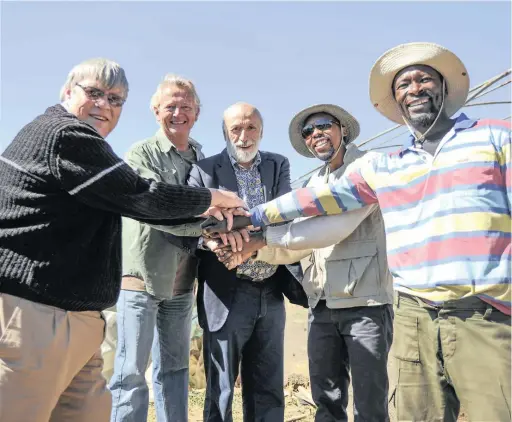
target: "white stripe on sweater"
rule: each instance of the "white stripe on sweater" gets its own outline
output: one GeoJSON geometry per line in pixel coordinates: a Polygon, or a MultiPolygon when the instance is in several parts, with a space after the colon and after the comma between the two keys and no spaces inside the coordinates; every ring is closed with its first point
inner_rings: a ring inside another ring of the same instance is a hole
{"type": "Polygon", "coordinates": [[[83,189],[89,186],[108,174],[116,169],[121,166],[125,164],[125,163],[126,162],[122,161],[109,168],[102,171],[93,177],[71,190],[68,192],[72,195],[75,195],[83,189]]]}
{"type": "Polygon", "coordinates": [[[2,156],[0,156],[0,161],[2,161],[7,164],[15,168],[19,171],[29,175],[40,181],[44,182],[46,181],[42,178],[33,174],[26,170],[18,164],[2,156]]]}

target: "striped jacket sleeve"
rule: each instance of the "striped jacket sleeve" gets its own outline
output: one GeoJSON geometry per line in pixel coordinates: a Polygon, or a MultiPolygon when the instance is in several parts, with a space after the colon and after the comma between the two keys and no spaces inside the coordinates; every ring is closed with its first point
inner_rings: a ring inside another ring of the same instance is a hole
{"type": "Polygon", "coordinates": [[[186,222],[173,219],[180,217],[184,218],[200,215],[207,209],[211,201],[211,195],[208,189],[174,185],[159,182],[142,178],[119,157],[115,154],[109,144],[92,129],[88,125],[76,123],[61,129],[56,135],[49,156],[50,169],[62,188],[80,201],[92,207],[115,213],[141,221],[165,225],[173,225],[186,222]]]}
{"type": "Polygon", "coordinates": [[[368,181],[375,179],[375,170],[377,158],[376,154],[369,153],[350,164],[345,172],[344,176],[335,182],[315,187],[305,187],[291,192],[265,204],[260,205],[250,210],[253,226],[259,227],[291,220],[296,218],[323,215],[335,215],[349,210],[358,209],[378,202],[374,191],[368,181]]]}
{"type": "Polygon", "coordinates": [[[512,163],[511,130],[511,126],[508,122],[504,122],[504,124],[493,131],[493,136],[497,152],[497,156],[503,178],[504,178],[504,184],[506,191],[509,208],[509,212],[512,212],[512,163]]]}

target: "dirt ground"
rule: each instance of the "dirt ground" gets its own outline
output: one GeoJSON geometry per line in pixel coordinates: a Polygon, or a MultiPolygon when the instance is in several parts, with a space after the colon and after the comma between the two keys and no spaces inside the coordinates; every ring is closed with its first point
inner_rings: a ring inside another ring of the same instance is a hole
{"type": "MultiPolygon", "coordinates": [[[[308,404],[311,399],[310,394],[308,376],[307,343],[307,310],[287,303],[287,317],[285,335],[285,379],[286,383],[285,390],[286,401],[285,422],[299,421],[304,422],[314,422],[314,405],[308,404]]],[[[202,413],[204,398],[204,389],[191,389],[189,395],[189,422],[203,422],[202,413]]],[[[235,391],[233,407],[233,422],[243,422],[241,392],[238,387],[235,391]]],[[[390,392],[394,388],[395,372],[394,359],[390,358],[388,369],[390,377],[390,392]]],[[[152,404],[149,413],[148,422],[156,422],[156,418],[152,404]]],[[[348,407],[349,421],[353,421],[351,393],[348,407]]],[[[390,422],[396,422],[395,409],[390,404],[390,422]]],[[[465,417],[461,415],[459,422],[466,421],[465,417]]]]}

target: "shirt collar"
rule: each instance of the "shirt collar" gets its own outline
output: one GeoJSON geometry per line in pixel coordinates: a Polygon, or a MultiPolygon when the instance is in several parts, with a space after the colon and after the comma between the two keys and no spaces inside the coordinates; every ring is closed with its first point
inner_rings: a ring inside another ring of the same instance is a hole
{"type": "MultiPolygon", "coordinates": [[[[158,147],[163,153],[167,153],[174,149],[174,151],[178,153],[176,147],[167,137],[161,128],[155,133],[156,140],[158,147]]],[[[202,146],[196,141],[190,137],[188,139],[189,143],[195,151],[201,150],[202,146]]]]}
{"type": "MultiPolygon", "coordinates": [[[[250,168],[250,170],[260,165],[261,161],[261,156],[259,150],[250,168]]],[[[229,152],[229,149],[228,151],[228,155],[233,168],[242,168],[238,162],[236,160],[229,152]]]]}
{"type": "MultiPolygon", "coordinates": [[[[454,126],[451,130],[455,133],[459,131],[467,129],[473,126],[476,122],[476,120],[470,119],[462,112],[456,119],[454,126]]],[[[415,140],[414,135],[410,134],[407,141],[404,146],[402,153],[408,150],[415,148],[415,140]]]]}

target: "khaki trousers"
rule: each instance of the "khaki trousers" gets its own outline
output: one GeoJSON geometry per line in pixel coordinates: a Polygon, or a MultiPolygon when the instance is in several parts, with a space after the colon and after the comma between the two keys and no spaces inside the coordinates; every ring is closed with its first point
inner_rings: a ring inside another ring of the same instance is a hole
{"type": "Polygon", "coordinates": [[[395,301],[396,309],[394,323],[394,354],[398,361],[398,381],[396,389],[395,400],[398,421],[456,422],[461,404],[472,422],[506,422],[511,420],[510,402],[511,396],[511,318],[477,298],[470,298],[446,302],[440,307],[433,307],[414,297],[398,293],[395,301]]]}
{"type": "Polygon", "coordinates": [[[0,422],[7,422],[106,422],[110,419],[111,405],[111,397],[102,374],[103,361],[100,350],[104,335],[105,323],[100,312],[72,312],[26,300],[15,296],[0,293],[0,422]]]}

